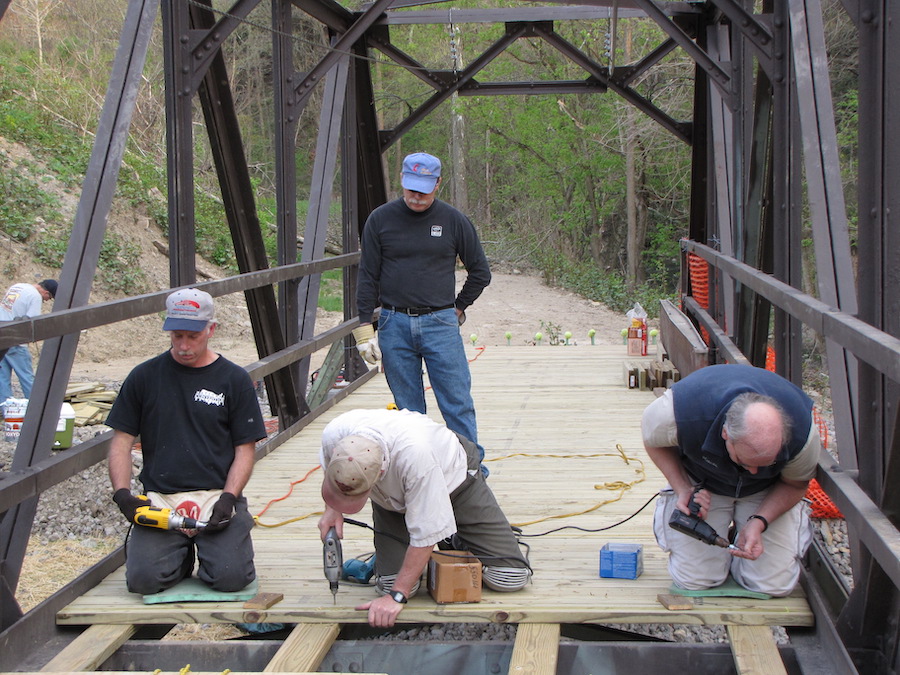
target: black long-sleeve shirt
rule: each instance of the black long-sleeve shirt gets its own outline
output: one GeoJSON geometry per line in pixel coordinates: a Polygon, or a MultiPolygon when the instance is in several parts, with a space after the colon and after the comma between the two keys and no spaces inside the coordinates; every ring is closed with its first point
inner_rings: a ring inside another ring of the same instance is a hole
{"type": "Polygon", "coordinates": [[[413,212],[400,197],[377,208],[368,217],[362,234],[360,267],[357,292],[357,307],[361,323],[371,322],[374,309],[383,304],[398,307],[440,307],[453,305],[464,310],[477,299],[491,280],[490,268],[473,224],[464,214],[445,202],[436,199],[428,210],[420,213],[413,212]],[[457,296],[455,289],[455,267],[458,256],[467,271],[467,279],[457,296]]]}

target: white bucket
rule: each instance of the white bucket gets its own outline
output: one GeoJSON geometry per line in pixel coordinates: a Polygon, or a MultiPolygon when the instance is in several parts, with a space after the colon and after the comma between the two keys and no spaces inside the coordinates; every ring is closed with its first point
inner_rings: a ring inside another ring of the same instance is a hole
{"type": "Polygon", "coordinates": [[[21,431],[22,425],[28,404],[28,399],[20,399],[10,398],[3,403],[5,419],[4,425],[5,429],[5,440],[11,442],[17,442],[21,431]]]}

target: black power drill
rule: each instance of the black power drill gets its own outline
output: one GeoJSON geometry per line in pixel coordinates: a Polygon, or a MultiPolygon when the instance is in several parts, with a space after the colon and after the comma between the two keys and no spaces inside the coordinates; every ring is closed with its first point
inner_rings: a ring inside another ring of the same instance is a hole
{"type": "Polygon", "coordinates": [[[728,540],[718,535],[714,528],[705,521],[699,517],[700,506],[692,497],[689,503],[690,514],[686,514],[676,507],[670,516],[669,525],[672,528],[707,544],[735,550],[740,550],[737,546],[730,544],[728,540]]]}

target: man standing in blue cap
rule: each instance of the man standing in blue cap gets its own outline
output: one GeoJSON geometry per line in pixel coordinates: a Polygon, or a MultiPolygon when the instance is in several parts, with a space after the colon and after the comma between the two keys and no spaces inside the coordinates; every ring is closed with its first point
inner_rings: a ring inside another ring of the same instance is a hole
{"type": "Polygon", "coordinates": [[[362,235],[357,304],[361,326],[353,331],[359,352],[367,362],[374,364],[382,357],[386,378],[398,408],[426,413],[426,405],[422,368],[423,360],[440,410],[447,427],[477,444],[482,458],[485,452],[478,442],[475,410],[471,392],[471,376],[459,327],[465,319],[464,310],[476,300],[491,280],[490,268],[473,224],[463,213],[435,197],[441,182],[441,161],[427,153],[413,153],[404,158],[401,176],[403,196],[377,208],[368,217],[362,235]],[[457,257],[461,260],[468,274],[461,290],[457,294],[455,272],[457,257]],[[373,324],[373,314],[380,307],[377,336],[373,324]]]}
{"type": "MultiPolygon", "coordinates": [[[[42,303],[54,299],[59,283],[52,279],[46,279],[38,283],[16,283],[8,289],[0,302],[0,322],[13,321],[40,316],[42,303]]],[[[34,373],[31,353],[26,345],[15,345],[4,350],[0,348],[0,404],[13,396],[11,378],[13,370],[17,374],[24,399],[30,398],[34,380],[34,373]]]]}

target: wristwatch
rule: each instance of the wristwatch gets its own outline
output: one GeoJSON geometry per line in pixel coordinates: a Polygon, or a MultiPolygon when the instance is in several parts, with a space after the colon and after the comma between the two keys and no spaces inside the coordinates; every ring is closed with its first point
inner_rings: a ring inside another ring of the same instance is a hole
{"type": "Polygon", "coordinates": [[[407,604],[408,600],[407,596],[401,591],[394,590],[387,594],[396,602],[402,604],[407,604]]]}

